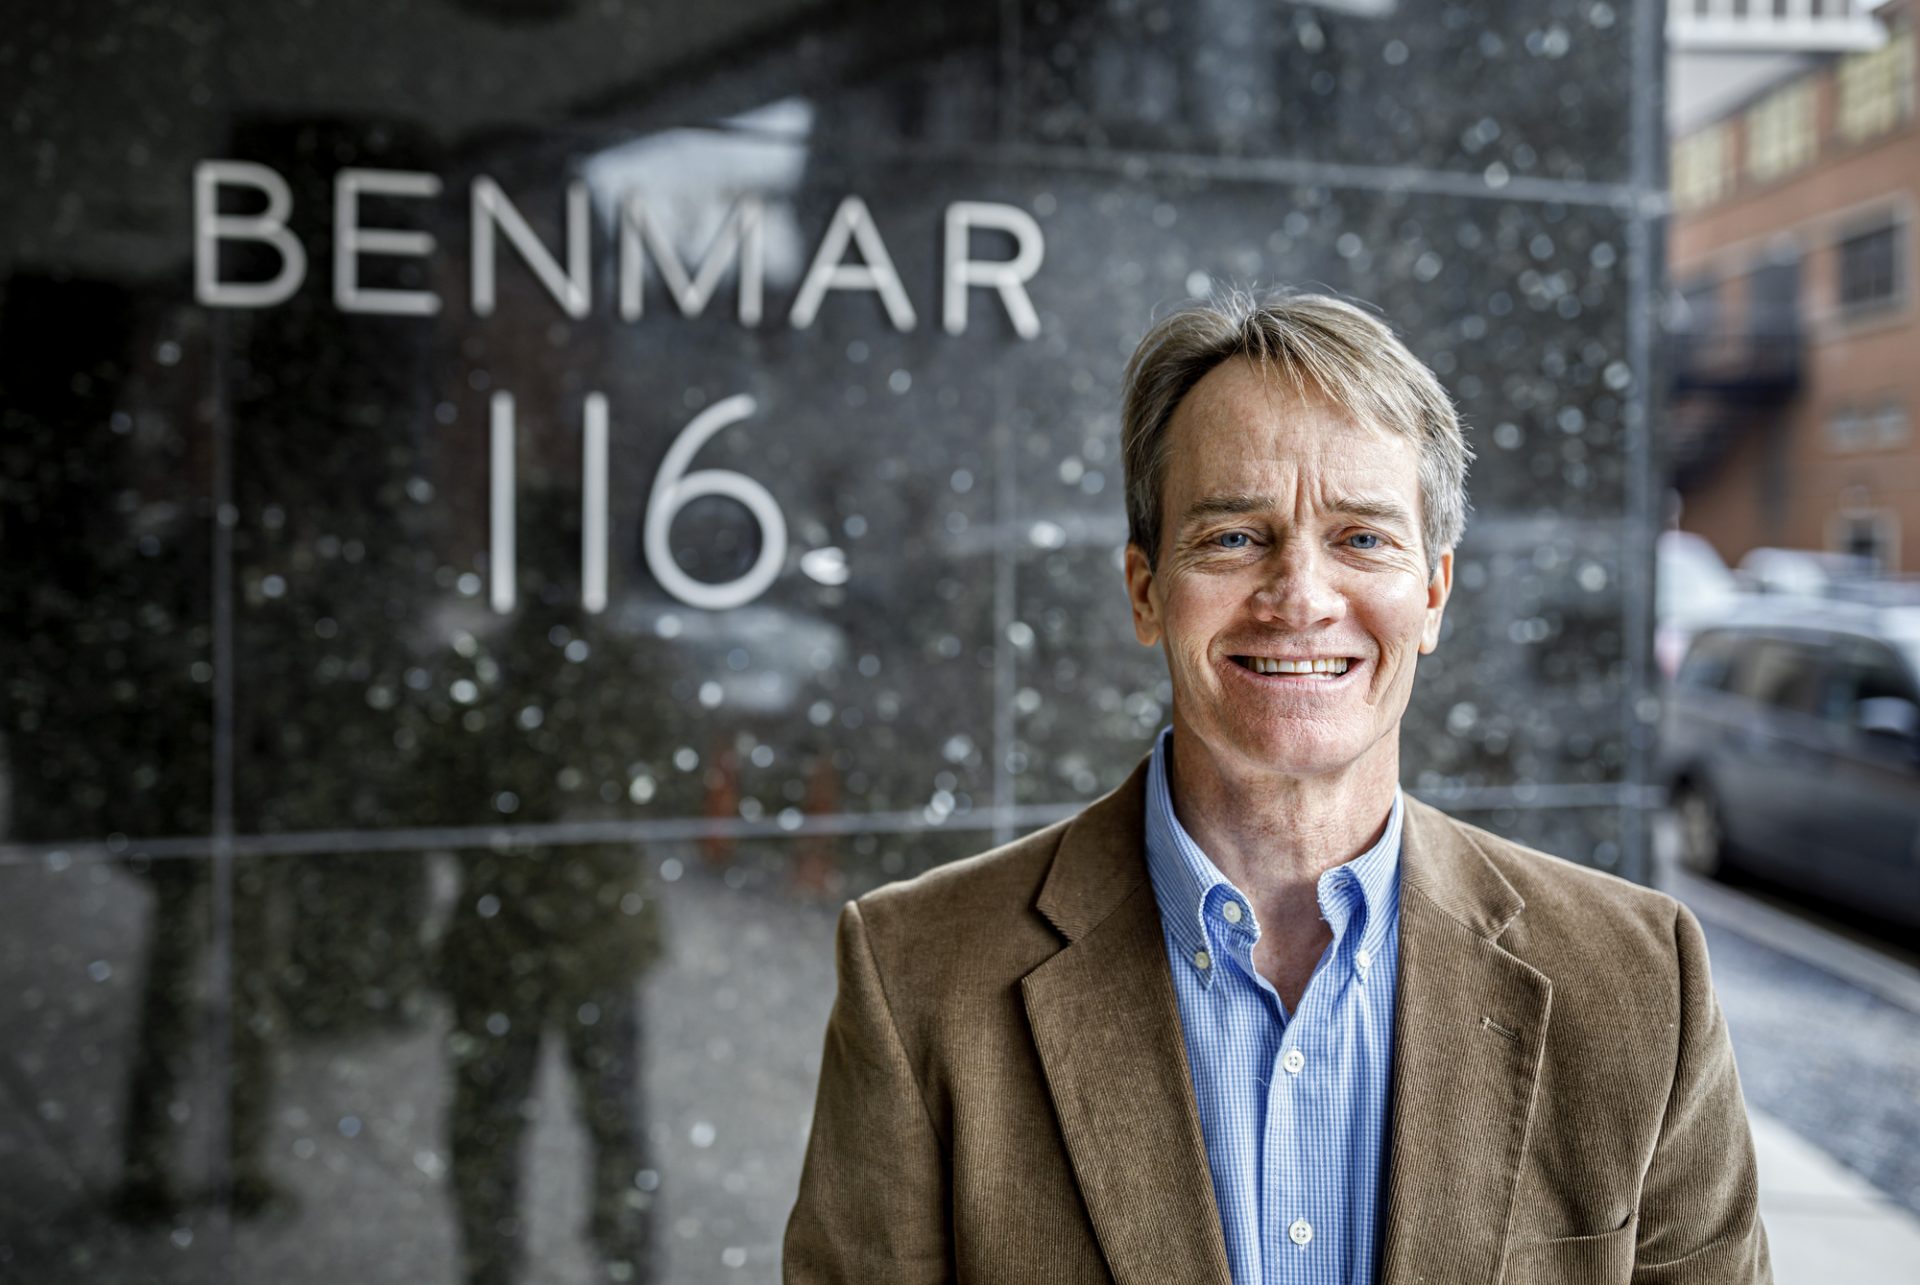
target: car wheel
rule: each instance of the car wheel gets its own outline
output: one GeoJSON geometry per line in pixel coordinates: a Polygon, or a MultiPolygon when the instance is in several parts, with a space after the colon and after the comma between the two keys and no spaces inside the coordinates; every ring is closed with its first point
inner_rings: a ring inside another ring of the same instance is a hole
{"type": "Polygon", "coordinates": [[[1718,804],[1709,790],[1697,782],[1685,782],[1674,789],[1674,805],[1679,831],[1679,860],[1686,869],[1703,877],[1715,877],[1726,869],[1727,842],[1725,827],[1718,804]]]}

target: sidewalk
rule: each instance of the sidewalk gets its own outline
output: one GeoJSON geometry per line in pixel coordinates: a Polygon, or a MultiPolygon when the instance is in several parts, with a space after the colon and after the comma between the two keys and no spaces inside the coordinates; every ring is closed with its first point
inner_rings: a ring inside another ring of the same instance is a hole
{"type": "Polygon", "coordinates": [[[1761,1212],[1768,1235],[1776,1285],[1826,1285],[1834,1281],[1853,1285],[1920,1285],[1920,1220],[1774,1118],[1749,1111],[1759,1170],[1761,1212]]]}
{"type": "Polygon", "coordinates": [[[1699,916],[1708,938],[1713,976],[1735,1049],[1758,1159],[1761,1208],[1777,1285],[1920,1285],[1920,1058],[1920,973],[1909,956],[1781,899],[1768,888],[1703,880],[1677,866],[1677,837],[1664,817],[1655,825],[1656,886],[1679,898],[1699,916]]]}

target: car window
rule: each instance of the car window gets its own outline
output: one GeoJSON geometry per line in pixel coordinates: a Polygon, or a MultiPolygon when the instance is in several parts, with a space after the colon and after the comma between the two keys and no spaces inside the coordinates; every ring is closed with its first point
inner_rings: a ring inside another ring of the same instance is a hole
{"type": "Polygon", "coordinates": [[[1738,651],[1739,638],[1733,633],[1713,632],[1701,635],[1690,647],[1676,678],[1680,685],[1703,690],[1726,690],[1738,651]]]}
{"type": "Polygon", "coordinates": [[[1815,713],[1822,662],[1819,652],[1808,644],[1781,639],[1762,639],[1757,641],[1737,669],[1734,681],[1734,690],[1756,701],[1777,708],[1810,714],[1815,713]]]}
{"type": "Polygon", "coordinates": [[[1837,723],[1852,723],[1858,703],[1874,698],[1893,697],[1916,702],[1914,685],[1901,660],[1891,649],[1881,644],[1863,641],[1845,651],[1824,686],[1820,712],[1824,718],[1837,723]]]}

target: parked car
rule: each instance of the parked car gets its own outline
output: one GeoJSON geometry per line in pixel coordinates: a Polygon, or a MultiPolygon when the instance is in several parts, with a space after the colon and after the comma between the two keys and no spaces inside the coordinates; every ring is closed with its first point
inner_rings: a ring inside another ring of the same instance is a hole
{"type": "Polygon", "coordinates": [[[1737,582],[1713,546],[1700,535],[1678,530],[1666,530],[1656,540],[1656,586],[1654,656],[1663,677],[1672,679],[1691,637],[1702,628],[1723,619],[1742,597],[1737,582]]]}
{"type": "Polygon", "coordinates": [[[1706,876],[1734,865],[1894,920],[1920,926],[1920,606],[1876,607],[1845,602],[1772,598],[1748,603],[1730,620],[1702,631],[1692,641],[1668,697],[1658,766],[1680,824],[1682,862],[1706,876]]]}
{"type": "Polygon", "coordinates": [[[1743,588],[1754,593],[1812,596],[1831,595],[1839,585],[1873,578],[1877,568],[1872,560],[1861,555],[1827,551],[1758,547],[1743,555],[1734,574],[1743,588]]]}

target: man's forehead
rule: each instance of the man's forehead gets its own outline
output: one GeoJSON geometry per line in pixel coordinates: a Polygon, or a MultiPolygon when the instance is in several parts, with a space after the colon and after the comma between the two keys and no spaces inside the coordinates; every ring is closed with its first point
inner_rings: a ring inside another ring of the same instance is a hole
{"type": "Polygon", "coordinates": [[[1315,380],[1295,370],[1238,356],[1220,362],[1198,380],[1175,407],[1174,417],[1220,418],[1288,419],[1301,416],[1347,420],[1358,424],[1367,422],[1365,417],[1315,380]]]}
{"type": "MultiPolygon", "coordinates": [[[[1299,496],[1259,490],[1227,490],[1203,492],[1184,505],[1177,518],[1184,525],[1225,516],[1241,516],[1293,511],[1299,496]]],[[[1341,514],[1410,527],[1415,516],[1405,498],[1390,490],[1323,487],[1309,497],[1314,507],[1341,514]]]]}
{"type": "Polygon", "coordinates": [[[1168,483],[1185,492],[1255,493],[1283,485],[1292,488],[1299,473],[1310,472],[1321,484],[1345,491],[1357,488],[1394,492],[1417,486],[1418,452],[1406,437],[1329,406],[1254,417],[1204,414],[1170,424],[1168,483]]]}
{"type": "Polygon", "coordinates": [[[1300,385],[1284,372],[1258,369],[1245,359],[1233,358],[1210,371],[1176,407],[1166,427],[1173,452],[1205,457],[1218,455],[1319,456],[1350,447],[1371,452],[1403,438],[1310,384],[1300,385]]]}
{"type": "Polygon", "coordinates": [[[1168,515],[1179,527],[1225,515],[1294,511],[1303,500],[1316,508],[1386,521],[1411,522],[1419,488],[1417,452],[1406,438],[1349,411],[1316,390],[1299,390],[1279,372],[1263,373],[1241,358],[1212,371],[1183,401],[1168,426],[1171,437],[1169,467],[1163,483],[1168,515]]]}

